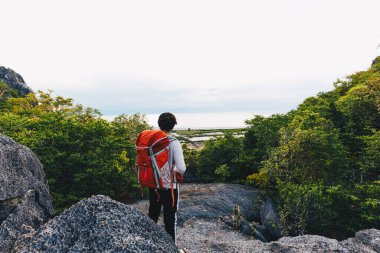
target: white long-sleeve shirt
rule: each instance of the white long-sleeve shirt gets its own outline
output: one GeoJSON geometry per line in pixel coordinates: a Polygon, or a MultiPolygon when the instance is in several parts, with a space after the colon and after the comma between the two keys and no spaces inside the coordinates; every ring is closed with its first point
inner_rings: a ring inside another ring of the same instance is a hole
{"type": "Polygon", "coordinates": [[[170,148],[172,151],[172,158],[174,161],[174,171],[178,172],[183,175],[186,170],[186,167],[184,159],[182,147],[180,143],[176,138],[175,140],[171,141],[170,144],[170,148]]]}
{"type": "MultiPolygon", "coordinates": [[[[169,149],[169,164],[170,168],[173,167],[173,170],[181,174],[185,173],[186,169],[186,167],[184,159],[182,147],[179,141],[171,136],[171,139],[169,149]]],[[[172,181],[163,179],[163,184],[164,188],[171,188],[171,182],[172,181]]],[[[174,184],[174,188],[176,188],[176,184],[174,184]]]]}

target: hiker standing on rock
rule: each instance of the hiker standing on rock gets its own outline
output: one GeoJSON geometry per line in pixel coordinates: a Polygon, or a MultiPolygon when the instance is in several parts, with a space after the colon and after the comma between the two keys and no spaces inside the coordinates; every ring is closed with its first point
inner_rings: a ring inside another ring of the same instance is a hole
{"type": "Polygon", "coordinates": [[[165,229],[172,238],[175,243],[176,239],[176,213],[178,208],[179,190],[179,183],[182,183],[182,175],[186,169],[181,145],[179,141],[170,135],[171,131],[177,123],[175,116],[170,113],[164,113],[159,116],[158,123],[160,130],[147,130],[140,133],[136,141],[137,155],[137,164],[138,176],[140,185],[149,187],[149,216],[153,221],[157,223],[163,205],[165,229]]]}

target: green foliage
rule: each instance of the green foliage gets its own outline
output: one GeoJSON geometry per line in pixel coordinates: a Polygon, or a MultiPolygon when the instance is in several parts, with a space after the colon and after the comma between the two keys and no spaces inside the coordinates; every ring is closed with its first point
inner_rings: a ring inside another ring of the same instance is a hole
{"type": "Polygon", "coordinates": [[[280,209],[279,212],[284,235],[298,235],[307,233],[318,234],[323,234],[331,225],[332,220],[337,217],[337,213],[331,209],[331,200],[326,196],[324,186],[321,184],[295,184],[288,182],[279,182],[279,194],[281,201],[280,209]]]}
{"type": "Polygon", "coordinates": [[[251,120],[252,124],[248,127],[244,142],[246,147],[256,151],[249,153],[260,170],[247,177],[247,183],[263,189],[269,189],[272,194],[277,192],[276,198],[279,206],[283,230],[284,234],[293,235],[308,233],[319,234],[340,239],[351,236],[358,230],[373,227],[379,227],[380,211],[380,191],[379,186],[380,164],[380,75],[378,64],[374,64],[369,70],[356,73],[343,80],[339,80],[334,84],[335,90],[319,94],[315,97],[307,98],[297,109],[284,116],[284,124],[272,117],[267,118],[257,117],[251,120]],[[262,132],[264,137],[258,138],[262,132]]]}
{"type": "Polygon", "coordinates": [[[273,177],[286,181],[301,183],[318,182],[322,181],[329,185],[338,179],[344,179],[348,169],[347,155],[345,149],[340,140],[338,132],[333,128],[333,124],[329,121],[319,116],[317,113],[308,112],[295,116],[293,120],[287,128],[282,129],[280,144],[271,154],[268,160],[265,161],[264,169],[273,177]]]}
{"type": "Polygon", "coordinates": [[[339,239],[343,239],[359,230],[372,227],[379,227],[380,223],[380,201],[378,196],[380,196],[380,185],[367,183],[363,184],[357,184],[349,188],[339,184],[332,186],[327,186],[321,183],[299,184],[279,182],[280,208],[280,216],[284,235],[297,235],[307,233],[318,234],[339,239]]]}
{"type": "Polygon", "coordinates": [[[29,147],[36,153],[44,166],[50,191],[53,197],[53,204],[57,212],[61,211],[81,199],[96,194],[108,195],[117,200],[125,202],[134,198],[138,193],[138,185],[134,169],[135,157],[134,139],[140,131],[148,127],[142,115],[121,115],[111,122],[101,119],[98,111],[78,105],[73,105],[72,99],[66,99],[59,96],[54,98],[50,93],[39,92],[37,96],[30,94],[23,98],[7,98],[9,110],[0,114],[0,132],[29,147]]]}
{"type": "Polygon", "coordinates": [[[328,197],[332,199],[333,204],[331,208],[335,210],[339,216],[333,220],[333,224],[331,228],[334,227],[337,229],[331,229],[331,233],[335,233],[334,237],[341,239],[347,236],[344,235],[351,235],[362,229],[374,227],[379,227],[380,223],[380,210],[379,206],[380,186],[378,183],[366,182],[367,183],[355,184],[350,187],[339,185],[327,188],[328,197]]]}
{"type": "Polygon", "coordinates": [[[19,97],[19,94],[17,90],[9,88],[7,84],[0,80],[0,113],[9,109],[9,104],[7,103],[7,99],[10,98],[15,98],[19,97]]]}
{"type": "Polygon", "coordinates": [[[245,121],[248,126],[244,138],[244,147],[245,155],[250,158],[251,171],[257,171],[261,166],[261,162],[266,159],[267,159],[270,152],[273,148],[278,146],[280,138],[280,134],[279,130],[287,125],[292,115],[282,115],[276,114],[266,118],[257,114],[253,119],[245,121]]]}
{"type": "Polygon", "coordinates": [[[193,149],[191,149],[185,144],[182,145],[182,146],[185,164],[186,164],[186,172],[184,175],[184,181],[187,182],[191,182],[196,181],[196,169],[197,157],[198,153],[197,150],[193,149]]]}
{"type": "MultiPolygon", "coordinates": [[[[347,122],[346,127],[347,130],[356,135],[366,135],[371,134],[371,129],[378,127],[380,124],[380,113],[378,106],[378,102],[375,93],[375,87],[373,90],[369,84],[362,83],[353,87],[343,96],[339,98],[336,102],[337,107],[342,113],[346,119],[347,122]]],[[[380,81],[378,83],[377,89],[380,90],[380,81]]]]}
{"type": "Polygon", "coordinates": [[[232,133],[227,132],[224,137],[220,137],[205,142],[205,146],[199,153],[196,166],[197,166],[197,177],[202,181],[210,182],[211,181],[237,180],[241,178],[241,174],[247,174],[239,165],[239,159],[243,151],[243,146],[242,139],[238,137],[234,137],[232,133]],[[219,167],[224,165],[228,167],[231,172],[224,175],[219,167]],[[218,167],[219,169],[218,173],[222,173],[223,177],[219,174],[215,174],[215,171],[218,167]]]}
{"type": "Polygon", "coordinates": [[[221,181],[226,181],[227,178],[230,177],[230,173],[231,174],[229,166],[227,164],[223,164],[216,168],[214,172],[218,177],[221,181]]]}
{"type": "Polygon", "coordinates": [[[9,89],[7,85],[2,81],[0,79],[0,96],[3,101],[5,99],[5,95],[9,89]]]}
{"type": "Polygon", "coordinates": [[[257,173],[252,174],[247,177],[247,184],[262,189],[267,189],[270,187],[270,183],[268,173],[264,170],[262,170],[257,173]]]}
{"type": "Polygon", "coordinates": [[[365,145],[364,146],[359,164],[360,164],[361,181],[371,181],[380,180],[380,131],[374,131],[373,135],[361,137],[365,145]]]}

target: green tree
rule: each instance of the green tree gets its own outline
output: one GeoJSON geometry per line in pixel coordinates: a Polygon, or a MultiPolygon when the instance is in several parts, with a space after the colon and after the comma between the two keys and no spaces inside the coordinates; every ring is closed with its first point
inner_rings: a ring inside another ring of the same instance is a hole
{"type": "Polygon", "coordinates": [[[226,164],[224,164],[219,166],[215,169],[214,173],[218,176],[219,180],[224,182],[229,176],[230,178],[230,174],[231,174],[229,166],[226,164]]]}
{"type": "MultiPolygon", "coordinates": [[[[340,239],[351,236],[358,230],[373,227],[379,227],[380,213],[379,161],[380,139],[379,131],[380,127],[380,79],[379,64],[374,64],[369,70],[356,73],[336,82],[334,90],[306,99],[296,110],[289,113],[289,122],[277,132],[279,139],[278,145],[269,152],[268,159],[262,162],[262,168],[258,173],[251,175],[247,178],[247,182],[264,189],[270,189],[275,196],[279,205],[284,233],[292,235],[307,233],[319,234],[340,239]]],[[[267,149],[262,144],[257,148],[267,149]]]]}
{"type": "Polygon", "coordinates": [[[7,103],[10,109],[0,114],[0,132],[31,148],[37,155],[44,166],[55,209],[59,212],[81,199],[96,194],[108,195],[117,200],[125,202],[132,200],[138,193],[138,187],[136,175],[134,170],[135,156],[134,140],[139,132],[148,128],[146,121],[142,115],[122,115],[109,122],[101,118],[101,114],[96,110],[78,105],[73,105],[72,99],[66,99],[62,97],[53,97],[51,93],[40,92],[36,95],[31,94],[21,98],[8,98],[7,103]]]}
{"type": "Polygon", "coordinates": [[[380,131],[375,131],[373,135],[362,137],[365,146],[362,151],[359,164],[360,164],[360,182],[367,181],[373,181],[380,180],[380,131]]]}
{"type": "Polygon", "coordinates": [[[184,175],[184,181],[187,182],[193,182],[197,180],[197,171],[196,162],[197,164],[198,151],[194,149],[189,148],[186,144],[183,144],[182,146],[185,164],[186,164],[186,172],[184,175]]]}
{"type": "Polygon", "coordinates": [[[242,139],[238,137],[234,137],[232,133],[227,132],[224,137],[219,137],[212,140],[206,141],[205,146],[199,153],[199,156],[197,162],[197,176],[200,180],[205,181],[220,181],[219,176],[214,172],[218,167],[222,165],[227,165],[230,169],[230,174],[227,178],[223,178],[224,181],[225,179],[232,180],[236,180],[243,179],[247,176],[246,172],[241,170],[238,160],[243,151],[243,146],[242,139]]]}
{"type": "Polygon", "coordinates": [[[279,145],[280,137],[280,129],[284,127],[288,124],[292,114],[284,115],[276,114],[269,117],[265,117],[258,115],[251,119],[246,121],[247,129],[244,135],[243,143],[244,145],[244,156],[241,160],[242,166],[246,166],[246,170],[250,172],[248,174],[257,173],[261,166],[262,161],[266,160],[273,149],[279,145]]]}
{"type": "Polygon", "coordinates": [[[348,171],[348,163],[346,151],[339,138],[339,134],[333,127],[332,122],[321,117],[319,114],[311,112],[303,112],[295,117],[288,127],[283,129],[281,132],[280,146],[275,149],[265,163],[264,170],[267,170],[272,177],[287,181],[298,183],[306,183],[322,181],[329,184],[339,179],[345,178],[345,175],[348,171]]]}
{"type": "Polygon", "coordinates": [[[332,226],[333,220],[338,217],[338,213],[332,209],[332,200],[327,196],[325,187],[322,183],[300,184],[296,184],[288,182],[281,182],[279,185],[279,195],[281,200],[279,212],[282,230],[284,235],[291,236],[309,233],[316,234],[325,234],[332,226]]]}

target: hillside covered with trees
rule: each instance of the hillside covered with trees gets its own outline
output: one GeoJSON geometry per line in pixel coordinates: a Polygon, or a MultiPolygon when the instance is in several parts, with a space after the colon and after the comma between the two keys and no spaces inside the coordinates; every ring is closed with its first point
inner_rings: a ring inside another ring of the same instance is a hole
{"type": "Polygon", "coordinates": [[[358,230],[371,227],[380,228],[380,56],[373,63],[370,69],[350,75],[345,80],[337,80],[332,91],[319,93],[317,96],[308,98],[294,110],[284,115],[275,114],[269,117],[257,116],[246,121],[247,127],[244,138],[237,138],[228,133],[225,137],[206,142],[205,148],[198,152],[185,149],[190,171],[198,176],[198,180],[236,182],[249,184],[264,190],[266,194],[274,198],[279,208],[283,235],[318,234],[341,239],[352,235],[358,230]]]}

